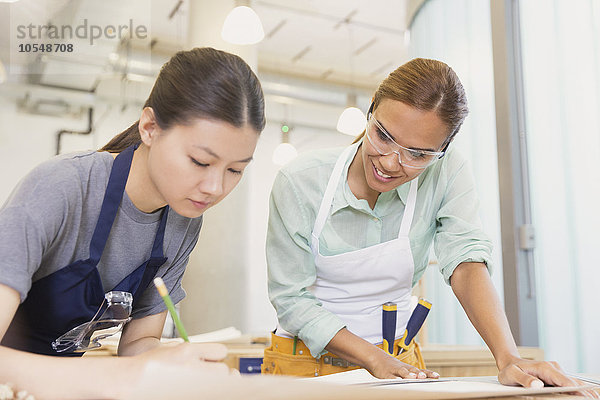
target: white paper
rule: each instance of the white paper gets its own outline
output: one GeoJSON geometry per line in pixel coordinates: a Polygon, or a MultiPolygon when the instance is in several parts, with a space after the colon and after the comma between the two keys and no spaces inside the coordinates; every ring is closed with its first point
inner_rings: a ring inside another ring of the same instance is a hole
{"type": "Polygon", "coordinates": [[[242,333],[234,327],[230,327],[222,329],[202,334],[194,335],[189,337],[190,342],[197,343],[216,342],[220,342],[228,340],[235,339],[241,337],[242,333]]]}
{"type": "Polygon", "coordinates": [[[545,387],[541,388],[527,388],[515,386],[508,386],[500,384],[496,377],[462,377],[431,379],[380,379],[373,377],[365,368],[346,372],[305,379],[309,381],[346,385],[370,386],[380,389],[400,390],[413,393],[417,392],[444,393],[450,396],[458,394],[466,396],[474,393],[497,396],[518,395],[526,395],[555,392],[564,392],[584,389],[591,386],[572,388],[545,387]]]}
{"type": "MultiPolygon", "coordinates": [[[[219,330],[205,333],[191,336],[188,337],[190,342],[197,343],[219,342],[238,338],[242,335],[240,331],[233,327],[229,327],[219,330]]],[[[98,349],[111,350],[116,354],[116,350],[118,346],[121,335],[121,332],[99,341],[103,345],[98,349]]],[[[182,343],[184,339],[177,337],[179,338],[161,338],[161,343],[182,343]]]]}
{"type": "Polygon", "coordinates": [[[366,369],[357,369],[355,370],[311,378],[305,378],[308,380],[320,381],[330,383],[354,385],[380,385],[401,383],[405,384],[410,383],[421,383],[435,381],[439,381],[436,379],[404,379],[400,378],[392,379],[380,379],[373,377],[366,369]]]}

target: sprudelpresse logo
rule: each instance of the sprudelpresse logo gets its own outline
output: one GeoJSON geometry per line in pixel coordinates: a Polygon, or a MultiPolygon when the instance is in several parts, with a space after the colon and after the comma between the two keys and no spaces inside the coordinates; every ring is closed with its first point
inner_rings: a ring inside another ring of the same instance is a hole
{"type": "MultiPolygon", "coordinates": [[[[86,40],[92,47],[98,40],[105,39],[115,39],[120,40],[125,38],[134,39],[144,39],[148,38],[148,29],[145,25],[134,23],[133,19],[129,19],[125,24],[114,24],[99,25],[89,23],[88,19],[83,19],[78,25],[57,25],[50,23],[42,25],[32,23],[15,25],[15,36],[18,41],[24,41],[19,46],[19,52],[73,51],[75,43],[74,39],[86,40]]],[[[82,45],[80,41],[76,44],[82,45]]]]}

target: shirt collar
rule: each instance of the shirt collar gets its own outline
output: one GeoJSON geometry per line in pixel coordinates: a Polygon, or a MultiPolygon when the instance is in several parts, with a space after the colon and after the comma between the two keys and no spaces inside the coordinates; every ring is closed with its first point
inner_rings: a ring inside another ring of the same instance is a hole
{"type": "Polygon", "coordinates": [[[405,183],[397,187],[395,190],[397,192],[398,196],[403,203],[405,205],[406,205],[410,188],[411,181],[405,183]]]}
{"type": "MultiPolygon", "coordinates": [[[[345,162],[344,167],[342,170],[342,175],[332,203],[331,214],[333,214],[340,210],[349,206],[359,209],[365,208],[363,204],[361,207],[361,202],[366,202],[366,200],[358,200],[350,190],[347,180],[349,167],[357,152],[360,145],[363,142],[361,141],[352,145],[353,149],[345,162]]],[[[366,205],[368,209],[368,204],[366,204],[366,205]]]]}
{"type": "MultiPolygon", "coordinates": [[[[342,209],[350,206],[356,209],[372,213],[367,201],[363,199],[357,199],[350,189],[347,180],[349,166],[354,158],[362,141],[352,145],[354,148],[347,160],[346,159],[342,174],[336,193],[339,195],[334,196],[333,203],[330,211],[332,215],[342,209]],[[338,187],[343,184],[342,188],[338,187]]],[[[384,203],[389,203],[389,201],[397,195],[404,205],[406,205],[410,186],[410,182],[401,185],[395,189],[379,196],[384,196],[385,199],[384,203]]],[[[388,207],[384,207],[380,212],[382,217],[392,210],[388,207]]]]}

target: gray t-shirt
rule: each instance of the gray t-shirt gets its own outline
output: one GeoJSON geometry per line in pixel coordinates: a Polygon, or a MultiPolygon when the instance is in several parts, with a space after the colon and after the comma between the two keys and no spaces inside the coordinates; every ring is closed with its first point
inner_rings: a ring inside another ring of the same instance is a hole
{"type": "MultiPolygon", "coordinates": [[[[22,303],[34,282],[78,260],[89,258],[89,244],[98,218],[114,159],[110,153],[89,151],[54,157],[38,166],[20,181],[0,211],[0,282],[19,291],[22,303]]],[[[161,210],[148,214],[137,209],[125,192],[105,248],[97,267],[106,293],[149,258],[161,216],[161,210]]],[[[164,236],[163,252],[167,260],[155,275],[162,277],[175,304],[186,296],[181,281],[191,252],[197,241],[203,217],[192,219],[180,216],[170,208],[164,236]]],[[[132,313],[134,319],[159,313],[167,309],[154,286],[150,285],[143,294],[132,313]]]]}

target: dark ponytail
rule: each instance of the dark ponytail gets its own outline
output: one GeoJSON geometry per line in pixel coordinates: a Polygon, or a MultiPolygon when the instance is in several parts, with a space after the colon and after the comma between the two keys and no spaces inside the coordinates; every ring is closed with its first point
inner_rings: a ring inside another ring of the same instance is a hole
{"type": "MultiPolygon", "coordinates": [[[[200,118],[224,121],[238,128],[248,124],[259,133],[264,129],[265,124],[263,91],[257,77],[243,59],[233,54],[206,47],[176,53],[162,68],[151,92],[143,107],[152,107],[158,125],[163,131],[175,125],[185,125],[200,118]]],[[[126,148],[141,141],[138,125],[139,120],[108,142],[100,151],[121,152],[126,148]]]]}

